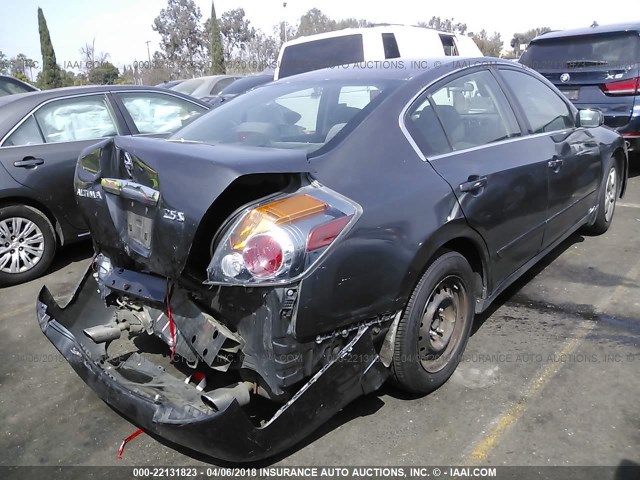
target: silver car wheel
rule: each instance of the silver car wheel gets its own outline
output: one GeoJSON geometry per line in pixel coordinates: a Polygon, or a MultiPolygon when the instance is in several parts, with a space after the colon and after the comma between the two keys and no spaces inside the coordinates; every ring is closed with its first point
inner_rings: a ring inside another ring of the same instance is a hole
{"type": "Polygon", "coordinates": [[[44,255],[45,247],[45,241],[44,236],[40,228],[33,221],[20,217],[11,217],[0,221],[0,272],[14,274],[26,272],[34,268],[44,255]]]}
{"type": "Polygon", "coordinates": [[[617,192],[617,175],[616,168],[612,167],[609,172],[606,182],[605,188],[604,205],[604,213],[606,222],[609,223],[612,218],[616,202],[617,192]]]}

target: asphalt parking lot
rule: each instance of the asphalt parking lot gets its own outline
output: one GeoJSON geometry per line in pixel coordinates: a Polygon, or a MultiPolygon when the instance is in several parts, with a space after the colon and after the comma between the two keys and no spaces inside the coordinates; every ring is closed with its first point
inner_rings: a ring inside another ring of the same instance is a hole
{"type": "MultiPolygon", "coordinates": [[[[353,403],[301,446],[274,460],[278,465],[570,465],[640,465],[640,241],[640,159],[636,159],[626,196],[618,205],[612,230],[600,237],[572,236],[501,297],[489,313],[478,317],[463,361],[451,380],[434,394],[420,398],[410,398],[388,387],[353,403]]],[[[122,461],[115,459],[118,446],[135,428],[101,401],[78,377],[39,330],[34,313],[35,296],[44,283],[61,299],[69,294],[92,256],[91,245],[84,243],[65,250],[47,276],[31,283],[0,290],[0,411],[3,421],[0,430],[0,465],[202,465],[209,461],[174,449],[149,436],[142,435],[129,444],[122,461]]]]}

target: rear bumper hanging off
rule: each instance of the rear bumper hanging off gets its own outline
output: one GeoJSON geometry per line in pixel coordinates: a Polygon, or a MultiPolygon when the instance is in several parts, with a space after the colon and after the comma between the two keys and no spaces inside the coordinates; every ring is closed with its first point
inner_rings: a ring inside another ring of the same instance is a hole
{"type": "Polygon", "coordinates": [[[85,382],[106,402],[139,427],[175,443],[212,457],[233,462],[246,462],[260,460],[284,451],[318,428],[341,409],[356,398],[379,388],[388,377],[388,370],[383,364],[374,347],[369,327],[361,327],[335,358],[313,376],[263,425],[256,426],[236,399],[217,411],[201,401],[202,393],[192,384],[187,384],[140,354],[133,354],[117,368],[104,360],[104,347],[95,343],[81,332],[85,327],[104,323],[110,313],[97,292],[97,284],[88,270],[70,302],[64,308],[58,305],[46,287],[40,292],[37,304],[37,318],[43,332],[85,382]]]}

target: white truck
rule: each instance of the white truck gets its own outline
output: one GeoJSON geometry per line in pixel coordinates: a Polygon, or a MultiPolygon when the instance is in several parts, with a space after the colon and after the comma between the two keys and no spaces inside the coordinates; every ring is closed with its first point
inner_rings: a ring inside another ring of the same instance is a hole
{"type": "Polygon", "coordinates": [[[289,76],[323,68],[373,61],[445,56],[479,57],[483,55],[471,37],[422,27],[396,25],[358,28],[351,28],[298,38],[285,43],[281,48],[275,72],[275,80],[289,76]]]}

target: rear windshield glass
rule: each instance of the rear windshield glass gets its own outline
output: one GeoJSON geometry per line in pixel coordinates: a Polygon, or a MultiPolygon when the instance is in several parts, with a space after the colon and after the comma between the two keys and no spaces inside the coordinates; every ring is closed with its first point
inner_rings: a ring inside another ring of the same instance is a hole
{"type": "Polygon", "coordinates": [[[364,62],[363,42],[361,34],[353,34],[318,40],[287,46],[283,53],[280,66],[279,78],[283,78],[288,76],[329,67],[364,62]]]}
{"type": "Polygon", "coordinates": [[[569,37],[538,41],[530,45],[521,57],[520,62],[537,70],[549,70],[556,69],[600,67],[607,68],[621,68],[639,63],[638,54],[638,33],[625,33],[621,34],[594,35],[579,37],[569,37]]]}
{"type": "Polygon", "coordinates": [[[324,81],[284,83],[277,82],[249,92],[230,102],[226,103],[197,119],[174,134],[169,140],[201,142],[214,145],[227,144],[286,149],[300,149],[312,152],[323,146],[348,126],[347,130],[359,122],[385,97],[400,84],[399,80],[367,80],[324,81]]]}

